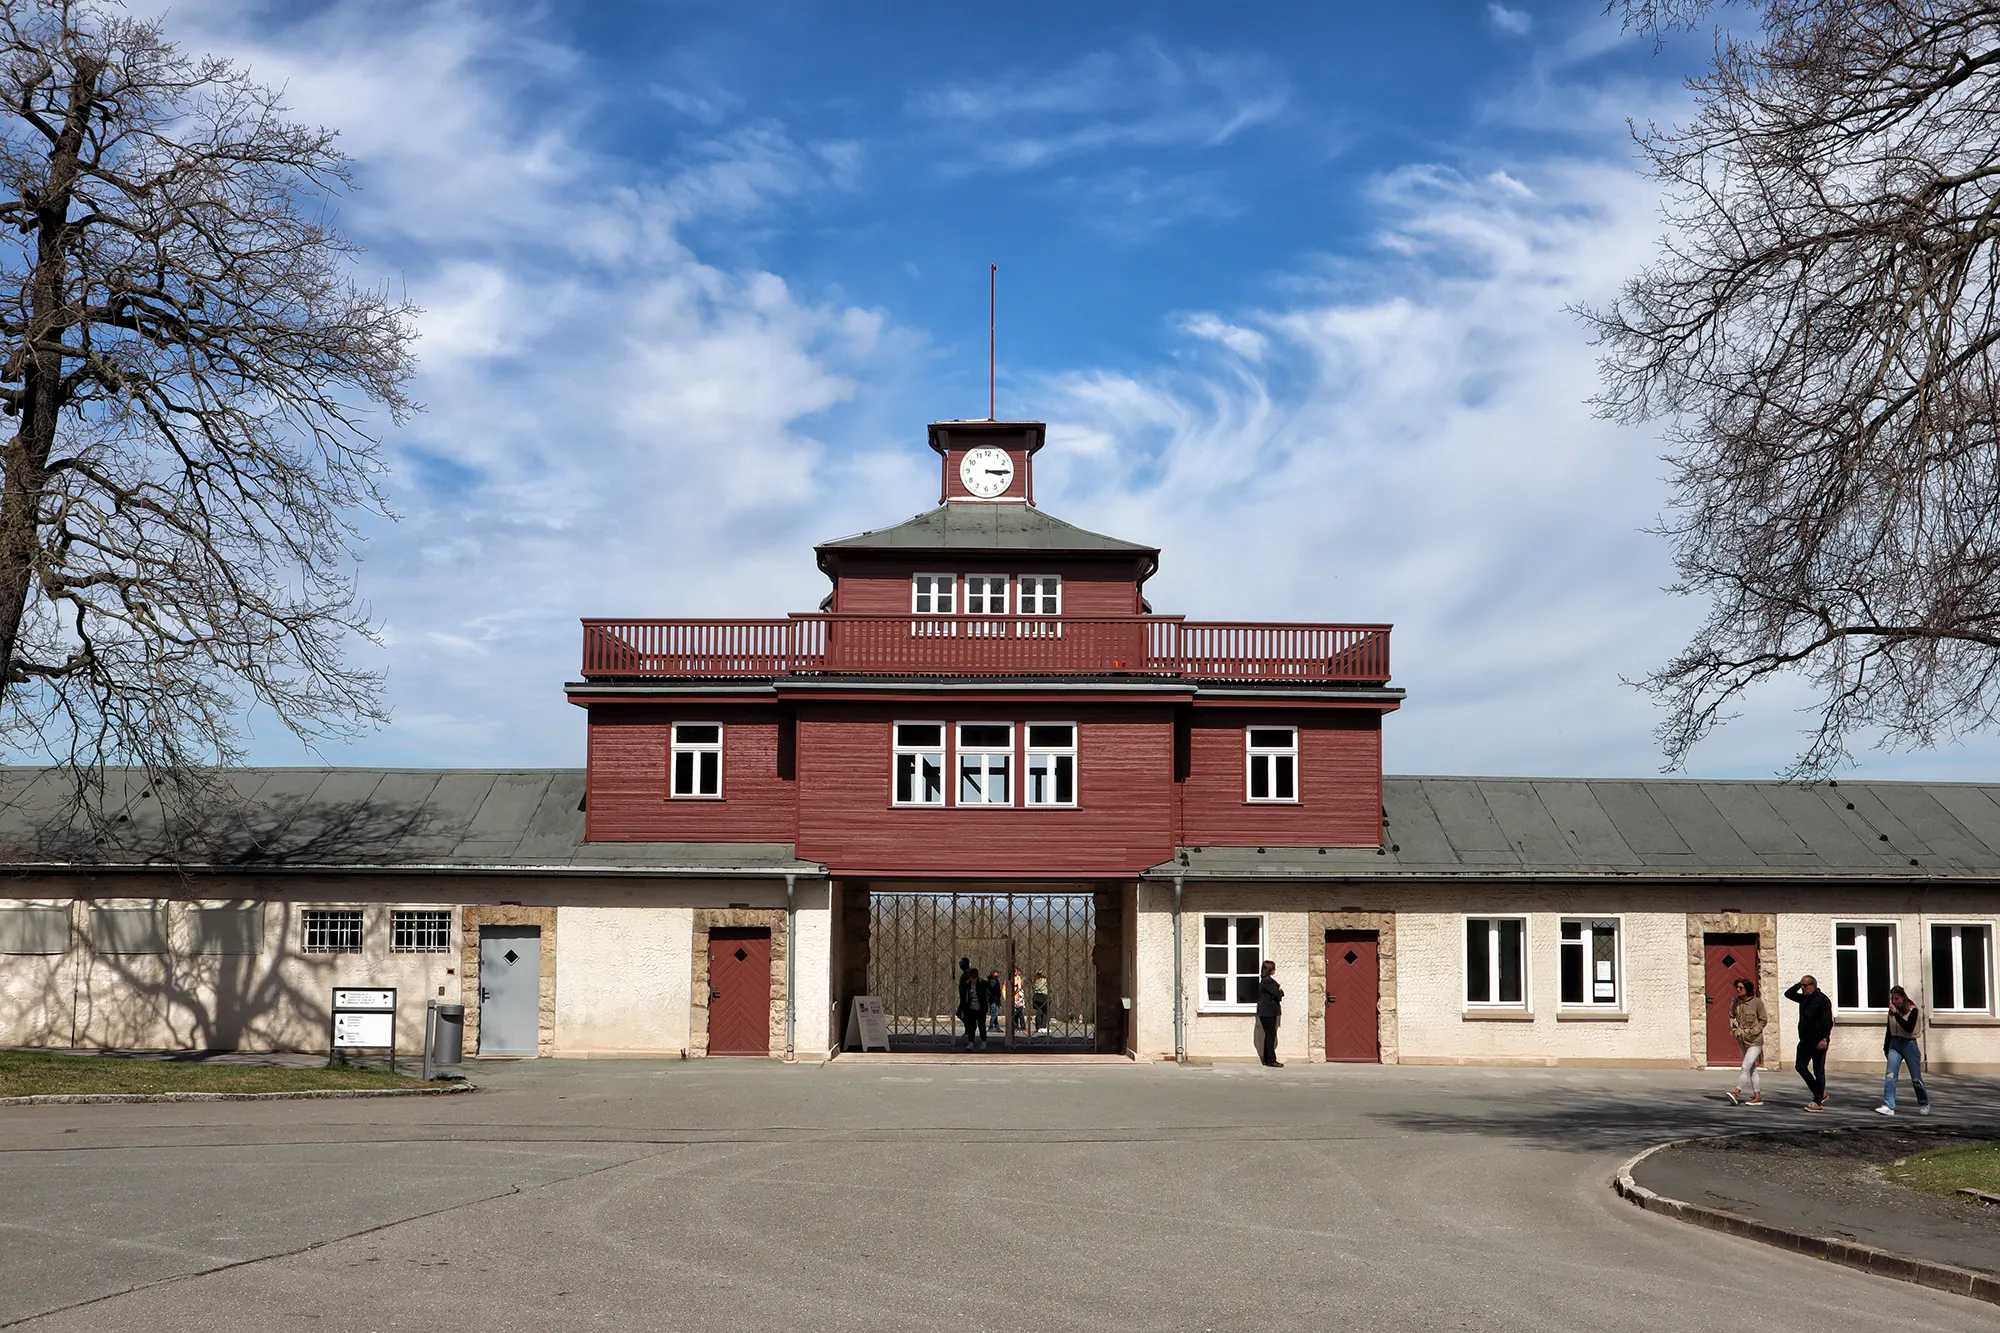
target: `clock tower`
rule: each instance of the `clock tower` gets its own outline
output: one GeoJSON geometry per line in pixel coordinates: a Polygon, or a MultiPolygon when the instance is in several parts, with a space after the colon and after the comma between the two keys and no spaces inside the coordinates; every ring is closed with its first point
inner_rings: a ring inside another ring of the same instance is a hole
{"type": "Polygon", "coordinates": [[[929,445],[942,457],[941,502],[1033,504],[1032,459],[1045,442],[1046,425],[1039,422],[1007,422],[982,420],[934,422],[929,427],[929,445]]]}

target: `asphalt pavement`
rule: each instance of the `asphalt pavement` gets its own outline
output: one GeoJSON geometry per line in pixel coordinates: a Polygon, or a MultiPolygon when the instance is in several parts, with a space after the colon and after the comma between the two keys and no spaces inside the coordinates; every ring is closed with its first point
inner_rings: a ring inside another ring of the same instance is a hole
{"type": "MultiPolygon", "coordinates": [[[[482,1091],[462,1098],[0,1108],[0,1327],[41,1330],[514,1329],[888,1330],[1559,1329],[1701,1329],[1768,1319],[1813,1330],[1992,1330],[1994,1307],[1829,1265],[1634,1209],[1607,1188],[1617,1163],[1644,1146],[1693,1134],[1775,1126],[1717,1099],[1725,1073],[1355,1067],[835,1064],[819,1067],[710,1059],[696,1062],[548,1061],[472,1066],[482,1091]]],[[[2000,1120],[2000,1081],[1936,1077],[1937,1123],[2000,1120]]]]}

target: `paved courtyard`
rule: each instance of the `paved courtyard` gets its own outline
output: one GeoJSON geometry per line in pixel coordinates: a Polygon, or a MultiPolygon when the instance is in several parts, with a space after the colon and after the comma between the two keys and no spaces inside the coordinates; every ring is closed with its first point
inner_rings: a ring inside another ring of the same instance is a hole
{"type": "MultiPolygon", "coordinates": [[[[479,1329],[934,1330],[1537,1329],[1705,1329],[1748,1320],[1816,1330],[1992,1329],[1994,1307],[1819,1263],[1640,1212],[1606,1188],[1613,1166],[1636,1148],[1688,1133],[1810,1119],[1788,1109],[1742,1112],[1714,1099],[1727,1074],[1350,1067],[993,1066],[841,1063],[819,1068],[718,1061],[673,1064],[551,1061],[476,1066],[481,1093],[453,1098],[0,1109],[0,1327],[45,1330],[479,1329]]],[[[1940,1119],[2000,1120],[2000,1082],[1936,1078],[1940,1119]]],[[[1857,1122],[1871,1081],[1847,1075],[1835,1084],[1857,1122]]]]}

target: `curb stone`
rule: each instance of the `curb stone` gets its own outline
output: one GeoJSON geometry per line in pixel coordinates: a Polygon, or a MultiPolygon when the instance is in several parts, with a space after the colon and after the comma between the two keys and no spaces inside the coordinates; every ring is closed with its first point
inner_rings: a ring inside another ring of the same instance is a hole
{"type": "Polygon", "coordinates": [[[455,1083],[443,1086],[400,1089],[321,1089],[252,1093],[202,1092],[59,1094],[0,1097],[0,1106],[65,1105],[136,1103],[224,1102],[454,1095],[476,1091],[472,1083],[455,1083]]]}
{"type": "Polygon", "coordinates": [[[2000,1305],[2000,1276],[1906,1255],[1834,1237],[1815,1236],[1727,1211],[1671,1198],[1636,1183],[1633,1171],[1653,1154],[1700,1139],[1681,1139],[1655,1145],[1622,1163],[1611,1182],[1615,1193],[1644,1210],[1665,1214],[1697,1226],[1753,1240],[1862,1271],[2000,1305]]]}

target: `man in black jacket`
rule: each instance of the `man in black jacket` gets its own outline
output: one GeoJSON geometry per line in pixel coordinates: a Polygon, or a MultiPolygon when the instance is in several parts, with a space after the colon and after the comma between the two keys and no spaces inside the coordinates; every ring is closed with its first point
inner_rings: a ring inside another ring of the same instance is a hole
{"type": "Polygon", "coordinates": [[[1806,1083],[1812,1098],[1802,1109],[1812,1112],[1824,1111],[1826,1099],[1826,1060],[1833,1023],[1832,1001],[1818,988],[1815,977],[1806,975],[1784,993],[1785,998],[1799,1004],[1798,1035],[1795,1069],[1806,1083]]]}
{"type": "Polygon", "coordinates": [[[1257,997],[1257,1045],[1261,1063],[1270,1067],[1283,1067],[1276,1057],[1276,1041],[1281,1015],[1284,992],[1275,979],[1275,961],[1267,959],[1263,962],[1257,997]]]}

